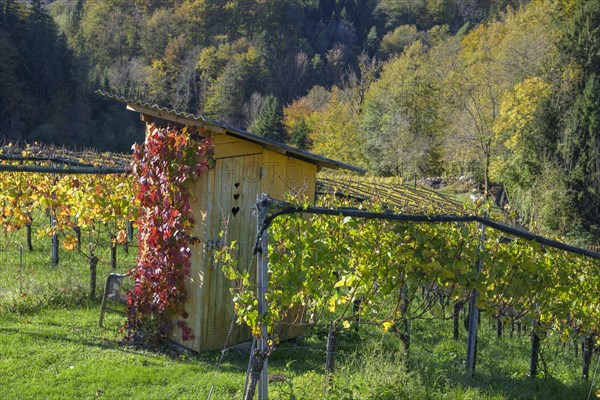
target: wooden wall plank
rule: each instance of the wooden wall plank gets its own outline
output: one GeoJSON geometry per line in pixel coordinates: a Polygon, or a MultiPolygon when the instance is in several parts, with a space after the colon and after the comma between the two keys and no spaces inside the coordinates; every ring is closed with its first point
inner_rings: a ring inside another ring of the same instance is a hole
{"type": "MultiPolygon", "coordinates": [[[[222,272],[218,270],[214,257],[214,249],[210,251],[211,257],[206,266],[207,274],[210,278],[206,290],[208,294],[205,298],[206,302],[204,306],[206,311],[206,334],[204,338],[206,348],[216,349],[219,345],[215,345],[216,338],[221,334],[219,327],[220,320],[223,318],[218,309],[220,302],[219,298],[221,286],[219,283],[222,272]]],[[[226,160],[216,160],[215,168],[216,170],[214,186],[213,207],[210,222],[210,233],[213,246],[217,245],[219,238],[219,233],[224,229],[222,224],[224,205],[224,193],[228,191],[227,169],[226,160]]]]}
{"type": "MultiPolygon", "coordinates": [[[[194,340],[190,340],[183,342],[181,331],[175,323],[172,338],[173,341],[197,351],[200,349],[200,323],[202,316],[202,310],[201,303],[202,296],[204,275],[203,268],[205,254],[205,244],[207,233],[208,202],[207,189],[210,186],[212,170],[201,175],[199,179],[193,183],[190,189],[192,193],[193,212],[195,224],[193,235],[199,239],[200,243],[192,247],[191,255],[190,278],[186,281],[185,288],[188,298],[184,308],[189,315],[187,319],[185,320],[195,336],[194,340]]],[[[181,318],[175,315],[175,322],[181,318]]]]}
{"type": "Polygon", "coordinates": [[[258,145],[247,142],[241,141],[236,142],[226,143],[220,144],[215,146],[214,157],[216,159],[234,157],[256,154],[262,154],[262,147],[258,145]]]}
{"type": "MultiPolygon", "coordinates": [[[[241,172],[242,177],[239,190],[240,198],[240,211],[239,215],[241,223],[237,241],[239,250],[238,257],[238,270],[250,271],[250,282],[256,282],[256,265],[252,253],[256,236],[256,215],[254,211],[257,196],[259,192],[261,181],[262,155],[255,155],[257,156],[244,157],[241,172]]],[[[248,328],[239,327],[236,331],[236,342],[242,342],[246,340],[250,337],[250,332],[248,328]]],[[[254,285],[248,290],[255,290],[254,285]]],[[[233,307],[232,299],[231,303],[233,307]]]]}
{"type": "Polygon", "coordinates": [[[228,135],[215,135],[213,139],[214,151],[214,156],[216,159],[255,154],[261,154],[263,149],[261,145],[244,140],[228,135]]]}
{"type": "Polygon", "coordinates": [[[265,149],[263,156],[263,167],[262,190],[271,196],[283,200],[286,194],[305,195],[311,202],[314,198],[316,183],[316,172],[317,166],[288,156],[282,155],[265,149]]]}
{"type": "MultiPolygon", "coordinates": [[[[252,283],[256,281],[256,264],[252,254],[256,233],[256,216],[254,212],[257,194],[265,192],[273,197],[283,199],[286,193],[304,194],[311,202],[314,198],[317,166],[267,150],[261,149],[262,153],[215,159],[215,167],[195,183],[194,193],[196,197],[194,205],[196,224],[196,233],[201,242],[194,250],[192,258],[192,275],[188,285],[189,301],[186,307],[190,316],[188,323],[196,337],[193,343],[187,342],[181,344],[197,351],[221,349],[225,343],[234,311],[230,289],[233,284],[224,277],[221,265],[214,265],[214,249],[219,239],[219,233],[227,229],[227,242],[234,240],[238,243],[238,269],[249,269],[252,283]]],[[[235,138],[229,138],[224,135],[215,135],[215,141],[241,153],[253,145],[235,138]]],[[[249,329],[235,325],[227,345],[232,345],[251,339],[249,329]]],[[[303,328],[287,327],[282,330],[282,339],[298,336],[303,332],[303,328]]],[[[290,321],[297,316],[292,314],[290,321]]],[[[255,290],[255,284],[249,290],[255,290]]]]}

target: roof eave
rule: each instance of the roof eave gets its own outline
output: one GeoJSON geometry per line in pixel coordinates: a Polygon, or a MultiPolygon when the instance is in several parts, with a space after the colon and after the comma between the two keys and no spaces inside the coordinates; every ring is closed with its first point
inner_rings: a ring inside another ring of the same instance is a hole
{"type": "Polygon", "coordinates": [[[321,168],[338,169],[347,169],[361,174],[365,174],[366,170],[305,151],[293,147],[243,130],[213,121],[203,117],[183,112],[179,112],[155,105],[144,104],[116,95],[98,90],[96,93],[103,97],[118,101],[125,103],[128,110],[132,111],[184,125],[201,126],[210,131],[220,134],[227,134],[241,138],[261,145],[268,149],[300,159],[315,164],[321,168]]]}

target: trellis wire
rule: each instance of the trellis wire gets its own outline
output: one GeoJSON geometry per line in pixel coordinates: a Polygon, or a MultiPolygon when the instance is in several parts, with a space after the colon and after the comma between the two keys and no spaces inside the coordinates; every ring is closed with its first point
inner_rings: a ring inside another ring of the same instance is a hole
{"type": "MultiPolygon", "coordinates": [[[[269,198],[266,204],[271,203],[280,209],[267,217],[259,233],[260,234],[267,229],[276,217],[283,215],[287,215],[297,213],[306,213],[320,215],[343,216],[355,217],[367,219],[375,219],[397,221],[430,223],[473,222],[477,222],[501,232],[515,236],[547,246],[572,253],[585,256],[596,259],[600,259],[600,253],[598,252],[563,243],[520,229],[507,225],[489,218],[471,215],[461,215],[443,214],[425,215],[403,214],[369,212],[365,211],[342,208],[329,208],[309,206],[305,208],[293,206],[289,203],[269,198]]],[[[253,251],[257,252],[258,240],[253,251]]]]}
{"type": "Polygon", "coordinates": [[[106,167],[81,167],[73,166],[69,167],[51,166],[27,165],[8,165],[2,164],[0,167],[0,172],[20,172],[41,173],[64,174],[94,174],[98,175],[107,174],[116,174],[129,173],[130,171],[124,168],[106,167]]]}
{"type": "MultiPolygon", "coordinates": [[[[264,218],[258,218],[257,236],[253,249],[253,255],[262,255],[263,249],[265,245],[264,240],[267,235],[268,229],[275,218],[279,216],[300,213],[306,213],[320,215],[338,216],[397,221],[431,223],[476,222],[482,224],[482,241],[483,237],[484,227],[489,227],[517,237],[568,252],[600,260],[600,253],[563,243],[492,220],[484,212],[484,216],[442,214],[428,215],[381,213],[343,208],[330,208],[310,206],[306,207],[299,207],[283,201],[271,198],[266,194],[258,194],[256,209],[266,212],[264,218]],[[278,210],[271,214],[267,212],[270,206],[275,206],[278,210]]],[[[467,373],[472,375],[474,368],[474,348],[476,344],[473,339],[473,345],[469,344],[467,351],[467,373]]],[[[259,314],[263,311],[265,304],[261,304],[262,288],[258,282],[259,314]]],[[[265,363],[261,373],[261,381],[266,386],[267,365],[265,356],[265,363]]],[[[259,399],[266,398],[266,387],[261,390],[259,386],[259,399]]],[[[261,341],[266,341],[264,329],[261,329],[261,341]]],[[[469,336],[476,333],[470,330],[469,336]]],[[[258,273],[260,278],[260,264],[258,273]]]]}

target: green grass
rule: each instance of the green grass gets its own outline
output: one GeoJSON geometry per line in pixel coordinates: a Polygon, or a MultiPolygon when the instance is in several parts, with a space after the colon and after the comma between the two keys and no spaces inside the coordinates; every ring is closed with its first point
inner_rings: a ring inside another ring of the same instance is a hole
{"type": "MultiPolygon", "coordinates": [[[[61,263],[57,268],[49,264],[49,239],[36,240],[34,253],[25,252],[23,269],[19,264],[19,256],[16,245],[22,239],[18,233],[0,256],[0,399],[66,399],[125,398],[154,399],[206,399],[214,384],[213,399],[241,399],[249,352],[233,350],[227,353],[218,372],[216,366],[220,352],[199,354],[171,351],[156,353],[119,344],[124,318],[116,314],[107,314],[104,328],[98,328],[99,298],[105,276],[112,271],[107,247],[97,250],[101,260],[98,271],[98,294],[96,299],[89,300],[88,261],[80,254],[61,251],[61,263]]],[[[483,315],[480,332],[476,378],[467,378],[464,374],[466,332],[461,328],[461,339],[453,342],[451,321],[415,321],[412,330],[410,369],[406,371],[399,341],[377,328],[365,324],[357,334],[353,329],[340,332],[336,373],[327,394],[323,396],[326,326],[319,326],[308,330],[303,341],[281,344],[269,359],[269,373],[284,376],[286,380],[269,385],[271,399],[486,399],[586,399],[590,386],[579,378],[581,361],[554,339],[545,339],[543,353],[550,374],[533,380],[527,378],[529,358],[529,336],[495,339],[495,325],[483,315]]],[[[135,247],[128,256],[119,248],[119,272],[134,264],[135,247]]]]}
{"type": "MultiPolygon", "coordinates": [[[[168,398],[201,398],[206,396],[209,386],[216,377],[213,372],[212,360],[206,357],[202,358],[171,357],[167,355],[136,350],[117,344],[120,337],[119,328],[123,321],[110,315],[107,319],[108,328],[102,329],[97,326],[98,308],[95,304],[73,309],[57,309],[45,310],[34,315],[6,315],[1,316],[0,363],[0,398],[7,399],[30,398],[50,399],[71,398],[85,399],[98,397],[159,399],[168,398]]],[[[218,377],[219,384],[215,394],[223,395],[240,390],[242,373],[237,368],[226,365],[218,377]]]]}
{"type": "MultiPolygon", "coordinates": [[[[97,326],[99,308],[97,302],[87,302],[72,308],[49,308],[29,314],[1,313],[0,321],[0,398],[12,399],[31,398],[57,399],[66,398],[137,398],[152,399],[175,398],[205,399],[214,383],[214,399],[241,399],[248,352],[232,351],[227,354],[219,372],[215,366],[220,353],[154,353],[120,345],[122,318],[115,314],[108,314],[105,329],[97,326]]],[[[545,353],[551,368],[551,377],[530,380],[526,376],[528,364],[527,337],[498,340],[492,338],[492,330],[482,325],[477,372],[474,380],[463,376],[465,339],[457,342],[446,339],[450,331],[447,323],[430,322],[414,324],[411,371],[405,372],[399,346],[395,338],[372,331],[341,335],[337,372],[328,399],[585,399],[590,386],[578,379],[579,361],[562,351],[554,356],[547,348],[545,353]]],[[[325,348],[324,330],[314,329],[301,344],[283,343],[269,359],[270,374],[282,374],[288,378],[287,382],[272,384],[269,389],[274,398],[290,399],[293,392],[297,398],[312,399],[322,397],[325,348]]]]}

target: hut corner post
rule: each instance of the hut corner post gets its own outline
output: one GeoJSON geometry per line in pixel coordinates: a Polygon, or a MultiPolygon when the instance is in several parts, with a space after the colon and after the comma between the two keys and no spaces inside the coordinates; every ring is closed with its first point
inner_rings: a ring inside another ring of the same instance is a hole
{"type": "MultiPolygon", "coordinates": [[[[475,369],[476,357],[477,333],[477,324],[479,313],[477,306],[477,301],[478,293],[477,289],[473,289],[470,301],[469,312],[468,333],[468,337],[466,361],[466,372],[469,377],[473,377],[475,369]]],[[[485,234],[486,226],[481,223],[479,227],[480,231],[480,241],[477,253],[476,269],[480,273],[482,269],[483,255],[485,240],[485,234]]],[[[487,214],[484,211],[483,218],[487,218],[487,214]]]]}
{"type": "MultiPolygon", "coordinates": [[[[268,228],[263,226],[268,213],[268,194],[257,194],[257,203],[258,213],[257,224],[258,234],[261,234],[259,252],[257,256],[257,286],[258,312],[261,317],[265,315],[267,311],[267,303],[265,298],[265,294],[268,288],[268,228]]],[[[263,366],[260,377],[258,391],[258,400],[267,400],[268,396],[268,363],[266,355],[269,347],[267,342],[268,338],[268,334],[266,326],[262,323],[261,328],[261,336],[258,345],[259,352],[264,357],[263,366]]]]}

